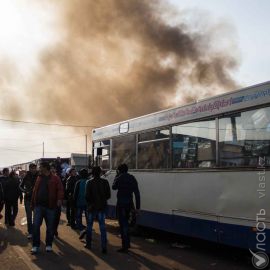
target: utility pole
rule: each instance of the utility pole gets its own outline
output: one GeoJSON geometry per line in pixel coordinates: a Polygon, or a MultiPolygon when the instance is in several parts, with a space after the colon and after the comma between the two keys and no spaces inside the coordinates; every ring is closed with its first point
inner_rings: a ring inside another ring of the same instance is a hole
{"type": "Polygon", "coordinates": [[[87,140],[87,133],[85,136],[86,150],[85,148],[86,156],[86,166],[88,169],[88,161],[87,148],[88,147],[87,140]]]}
{"type": "Polygon", "coordinates": [[[42,145],[43,147],[42,156],[44,159],[44,143],[43,141],[42,145]]]}

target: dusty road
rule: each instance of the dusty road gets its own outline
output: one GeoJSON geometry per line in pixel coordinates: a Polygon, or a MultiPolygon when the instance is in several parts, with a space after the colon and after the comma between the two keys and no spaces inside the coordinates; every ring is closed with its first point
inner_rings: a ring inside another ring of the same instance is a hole
{"type": "Polygon", "coordinates": [[[55,269],[59,270],[80,269],[122,269],[129,270],[150,269],[167,270],[172,269],[195,270],[204,270],[208,269],[219,270],[227,269],[234,270],[254,269],[251,263],[248,253],[237,249],[222,247],[202,241],[194,241],[184,240],[174,248],[172,247],[173,239],[167,239],[163,236],[159,238],[148,233],[147,236],[133,237],[131,250],[129,254],[120,254],[115,251],[120,247],[117,223],[114,221],[107,220],[109,241],[108,254],[102,255],[100,248],[100,237],[97,223],[95,227],[93,247],[91,251],[87,250],[82,246],[85,244],[78,239],[78,232],[71,230],[70,227],[66,226],[65,215],[62,213],[59,231],[59,239],[54,240],[53,253],[46,253],[44,243],[45,234],[44,225],[42,228],[41,239],[43,243],[39,254],[34,256],[30,254],[31,243],[26,237],[26,224],[21,225],[21,221],[25,216],[23,207],[21,204],[15,228],[7,228],[1,219],[0,230],[0,270],[16,269],[17,270],[35,270],[42,269],[51,270],[55,269]]]}

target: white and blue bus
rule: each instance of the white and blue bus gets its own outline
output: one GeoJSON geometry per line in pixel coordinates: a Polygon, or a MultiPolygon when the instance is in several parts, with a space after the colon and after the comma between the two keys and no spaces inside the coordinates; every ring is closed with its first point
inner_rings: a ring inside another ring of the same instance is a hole
{"type": "MultiPolygon", "coordinates": [[[[270,81],[261,84],[196,102],[188,105],[158,112],[93,130],[92,136],[93,144],[93,156],[97,164],[101,166],[104,170],[108,170],[107,177],[111,184],[115,176],[117,166],[122,163],[127,163],[130,171],[137,179],[141,193],[141,213],[138,219],[138,224],[144,226],[179,234],[208,240],[238,247],[270,251],[270,94],[270,81]]],[[[114,192],[109,202],[109,211],[112,216],[116,202],[116,196],[114,192]]]]}

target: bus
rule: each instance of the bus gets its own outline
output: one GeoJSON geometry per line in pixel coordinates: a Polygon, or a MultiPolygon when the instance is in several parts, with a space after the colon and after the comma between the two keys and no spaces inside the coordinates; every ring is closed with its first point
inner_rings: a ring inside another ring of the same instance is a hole
{"type": "MultiPolygon", "coordinates": [[[[202,239],[237,247],[270,252],[270,89],[270,81],[260,84],[195,102],[187,105],[158,112],[92,130],[93,155],[95,163],[107,171],[106,176],[111,185],[116,175],[116,169],[119,164],[124,163],[128,165],[130,173],[136,177],[141,194],[141,212],[138,218],[138,224],[144,226],[178,234],[202,239]]],[[[115,214],[116,195],[113,191],[113,195],[109,202],[109,215],[115,214]]]]}

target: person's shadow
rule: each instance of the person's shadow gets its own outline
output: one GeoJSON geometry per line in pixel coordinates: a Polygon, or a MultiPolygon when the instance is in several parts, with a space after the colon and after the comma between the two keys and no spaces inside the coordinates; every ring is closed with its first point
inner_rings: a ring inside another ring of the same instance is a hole
{"type": "MultiPolygon", "coordinates": [[[[75,248],[63,239],[56,239],[53,244],[59,248],[59,252],[53,252],[49,253],[41,252],[35,256],[35,258],[31,261],[35,264],[41,269],[63,269],[68,270],[80,268],[78,269],[94,269],[97,264],[96,260],[85,251],[79,250],[75,248]]],[[[40,249],[45,250],[44,242],[42,243],[40,249]]]]}
{"type": "MultiPolygon", "coordinates": [[[[105,269],[130,269],[138,270],[144,267],[148,267],[149,269],[168,270],[171,268],[164,267],[159,264],[133,252],[129,252],[129,254],[118,253],[117,249],[121,248],[117,245],[114,245],[109,242],[107,247],[108,249],[108,253],[104,255],[101,251],[101,245],[100,234],[95,232],[95,231],[99,231],[98,226],[94,226],[96,230],[92,232],[92,250],[84,249],[83,245],[86,244],[84,240],[80,241],[76,239],[75,241],[69,242],[61,238],[55,239],[54,244],[59,250],[57,253],[53,252],[50,254],[42,252],[35,257],[32,262],[42,269],[55,269],[55,265],[59,265],[59,269],[93,269],[96,267],[105,267],[105,269]]],[[[41,244],[41,250],[45,249],[44,244],[41,244]]],[[[117,229],[113,232],[117,234],[117,229]]]]}
{"type": "MultiPolygon", "coordinates": [[[[163,266],[153,261],[130,250],[129,253],[120,253],[116,251],[121,247],[119,246],[112,245],[109,241],[108,246],[108,254],[102,254],[101,251],[100,235],[93,230],[92,236],[93,240],[91,252],[105,262],[109,266],[113,269],[120,269],[127,270],[125,269],[134,270],[138,270],[144,267],[151,269],[164,270],[168,270],[172,268],[163,266]]],[[[107,231],[110,231],[110,233],[118,234],[118,229],[111,227],[107,227],[107,231]]],[[[95,230],[98,231],[98,229],[95,230]]]]}
{"type": "Polygon", "coordinates": [[[29,242],[23,232],[15,227],[0,227],[0,254],[4,252],[8,245],[15,246],[19,246],[23,247],[28,245],[29,242]]]}

